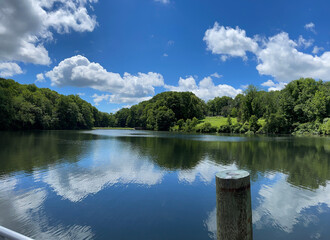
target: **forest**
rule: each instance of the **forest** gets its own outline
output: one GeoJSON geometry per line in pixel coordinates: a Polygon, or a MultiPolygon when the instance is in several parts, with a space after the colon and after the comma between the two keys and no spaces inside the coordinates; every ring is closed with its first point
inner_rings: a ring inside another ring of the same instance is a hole
{"type": "Polygon", "coordinates": [[[9,79],[0,79],[0,130],[48,129],[90,129],[94,127],[127,127],[151,130],[187,132],[205,132],[263,134],[330,134],[330,83],[307,78],[291,81],[283,90],[267,92],[250,85],[243,94],[239,94],[234,98],[226,97],[216,97],[206,103],[191,92],[165,92],[158,94],[148,101],[144,101],[129,108],[124,108],[113,114],[100,112],[93,106],[76,95],[65,96],[46,88],[38,88],[33,84],[23,85],[9,79]],[[206,116],[218,116],[226,119],[226,123],[217,128],[208,122],[201,123],[206,116]]]}
{"type": "Polygon", "coordinates": [[[108,126],[113,124],[109,122],[110,118],[110,114],[100,112],[100,111],[89,103],[83,100],[77,95],[73,95],[65,96],[58,93],[47,88],[37,88],[34,84],[24,85],[18,83],[13,80],[7,79],[0,79],[0,130],[28,130],[37,129],[41,130],[52,129],[90,129],[94,127],[108,126]]]}
{"type": "Polygon", "coordinates": [[[290,82],[282,91],[275,91],[267,92],[262,90],[258,90],[255,86],[251,85],[245,90],[243,94],[238,94],[234,99],[226,96],[220,97],[216,97],[206,103],[190,92],[164,92],[157,95],[149,101],[142,102],[129,108],[131,109],[124,108],[118,111],[115,115],[115,122],[116,126],[127,127],[139,127],[151,130],[166,130],[186,132],[208,132],[233,133],[292,134],[330,134],[330,82],[316,81],[310,78],[304,78],[290,82]],[[221,116],[227,118],[227,123],[217,128],[210,123],[198,124],[207,116],[221,116]]]}

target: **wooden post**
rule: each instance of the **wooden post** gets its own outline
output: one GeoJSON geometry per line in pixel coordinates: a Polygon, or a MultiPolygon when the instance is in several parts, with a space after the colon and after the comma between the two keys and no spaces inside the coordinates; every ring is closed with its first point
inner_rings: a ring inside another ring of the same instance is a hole
{"type": "Polygon", "coordinates": [[[228,170],[217,173],[216,175],[217,219],[217,240],[252,240],[252,216],[251,203],[250,180],[250,176],[248,172],[240,170],[228,170]]]}

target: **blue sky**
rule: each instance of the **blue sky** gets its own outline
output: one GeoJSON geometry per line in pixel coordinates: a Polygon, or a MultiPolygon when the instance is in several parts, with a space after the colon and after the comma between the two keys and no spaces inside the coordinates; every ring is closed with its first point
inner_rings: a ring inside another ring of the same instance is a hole
{"type": "Polygon", "coordinates": [[[248,83],[269,91],[283,88],[289,81],[302,77],[312,77],[316,79],[330,80],[330,16],[328,12],[330,5],[329,1],[274,1],[254,0],[248,1],[184,0],[65,0],[1,0],[0,5],[0,76],[14,79],[21,83],[34,83],[39,87],[47,87],[63,94],[80,94],[82,98],[95,105],[102,111],[113,112],[124,106],[130,106],[164,91],[191,91],[206,101],[217,96],[234,96],[243,91],[248,83]]]}

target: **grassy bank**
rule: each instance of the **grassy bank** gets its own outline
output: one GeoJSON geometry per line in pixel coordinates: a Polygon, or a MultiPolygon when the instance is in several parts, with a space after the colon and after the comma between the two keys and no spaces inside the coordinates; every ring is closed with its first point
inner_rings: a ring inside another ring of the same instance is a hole
{"type": "MultiPolygon", "coordinates": [[[[220,128],[218,127],[220,127],[228,124],[227,119],[226,117],[218,116],[214,116],[212,117],[207,117],[199,122],[199,124],[197,124],[197,127],[201,127],[204,123],[210,123],[212,127],[220,128]]],[[[232,124],[236,124],[237,122],[237,118],[231,118],[232,124]]]]}

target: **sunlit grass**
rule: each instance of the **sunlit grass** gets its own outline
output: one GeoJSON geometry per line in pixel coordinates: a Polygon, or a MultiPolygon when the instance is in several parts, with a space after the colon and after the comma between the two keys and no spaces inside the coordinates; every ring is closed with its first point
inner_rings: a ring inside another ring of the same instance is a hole
{"type": "MultiPolygon", "coordinates": [[[[213,126],[218,128],[218,127],[229,124],[228,123],[227,121],[227,117],[217,116],[213,117],[206,117],[205,119],[201,120],[197,127],[200,126],[205,123],[208,122],[213,126]]],[[[237,118],[231,118],[232,125],[237,123],[237,118]]]]}

